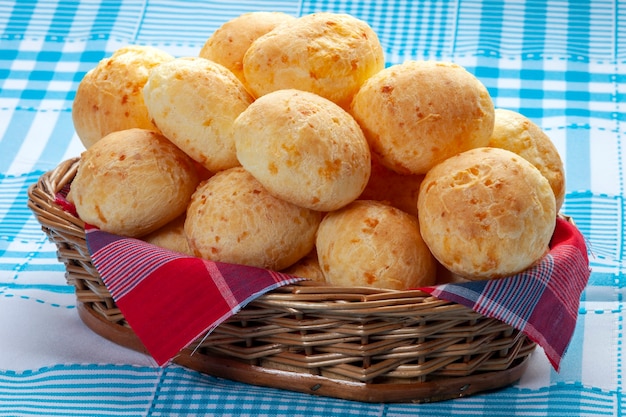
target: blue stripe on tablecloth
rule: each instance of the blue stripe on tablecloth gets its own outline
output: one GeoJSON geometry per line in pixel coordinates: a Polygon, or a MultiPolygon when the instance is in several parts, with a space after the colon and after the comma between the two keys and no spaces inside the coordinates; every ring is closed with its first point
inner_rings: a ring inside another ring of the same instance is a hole
{"type": "Polygon", "coordinates": [[[562,210],[574,218],[577,226],[586,238],[590,241],[592,254],[590,261],[591,265],[604,265],[611,260],[615,261],[626,258],[626,253],[621,244],[624,235],[623,222],[623,199],[619,196],[598,195],[587,191],[568,194],[562,210]]]}
{"type": "Polygon", "coordinates": [[[485,56],[536,56],[556,55],[575,60],[608,60],[623,59],[626,54],[624,31],[625,13],[614,0],[596,0],[590,6],[583,2],[547,2],[540,0],[504,3],[479,0],[462,0],[458,2],[411,1],[382,2],[360,1],[312,1],[278,0],[261,2],[249,0],[232,3],[202,3],[187,1],[171,1],[157,2],[104,0],[99,7],[91,3],[74,1],[62,2],[33,0],[19,3],[11,10],[0,10],[0,15],[8,15],[2,37],[9,38],[38,37],[84,39],[102,36],[140,43],[166,42],[188,44],[200,44],[225,21],[245,11],[274,10],[300,15],[322,10],[351,13],[369,22],[383,39],[388,53],[398,58],[417,55],[436,56],[455,54],[481,54],[485,56]],[[416,28],[398,36],[396,31],[397,26],[416,28]],[[41,18],[42,12],[54,15],[52,20],[41,18]],[[99,13],[97,22],[92,21],[95,12],[99,13]],[[171,25],[172,17],[177,19],[178,25],[171,25]],[[621,17],[613,21],[614,14],[621,17]]]}
{"type": "Polygon", "coordinates": [[[491,393],[442,403],[422,404],[366,404],[326,398],[323,402],[317,397],[279,390],[251,386],[200,374],[174,365],[161,370],[155,368],[121,365],[58,365],[53,367],[23,372],[0,372],[0,414],[18,416],[52,415],[79,416],[170,416],[175,415],[198,416],[218,415],[281,416],[305,415],[309,417],[348,416],[352,415],[397,417],[415,415],[425,416],[458,415],[502,415],[511,416],[532,414],[538,416],[569,415],[616,415],[621,398],[617,392],[585,387],[577,383],[559,383],[533,390],[525,389],[514,386],[491,393]]]}
{"type": "Polygon", "coordinates": [[[573,59],[591,59],[612,60],[614,56],[614,45],[610,40],[614,38],[614,23],[611,19],[614,1],[610,0],[593,1],[593,7],[587,10],[585,2],[547,2],[540,0],[504,3],[503,8],[499,2],[486,2],[479,0],[462,0],[459,6],[456,41],[454,47],[455,53],[472,53],[479,51],[485,55],[497,56],[537,54],[542,55],[566,55],[573,59]]]}
{"type": "Polygon", "coordinates": [[[468,54],[499,57],[504,56],[533,56],[558,55],[576,59],[613,59],[615,54],[613,43],[606,41],[614,38],[613,29],[614,25],[611,19],[614,2],[610,0],[602,0],[593,3],[593,9],[586,10],[583,2],[556,2],[548,3],[542,0],[534,0],[523,2],[487,2],[479,0],[463,0],[458,2],[394,2],[394,7],[386,7],[390,3],[339,1],[307,1],[303,3],[302,14],[325,10],[329,11],[350,13],[369,22],[381,37],[387,53],[394,57],[394,62],[413,56],[443,56],[468,54]],[[394,33],[395,28],[408,26],[416,22],[418,29],[404,36],[394,33]],[[561,24],[554,22],[556,15],[556,20],[566,18],[561,24]],[[567,31],[568,24],[576,29],[567,31]],[[388,37],[394,41],[385,41],[388,37]]]}
{"type": "MultiPolygon", "coordinates": [[[[30,185],[36,182],[43,173],[43,171],[36,171],[19,176],[4,176],[0,174],[0,239],[9,242],[16,239],[41,241],[43,237],[40,224],[35,219],[32,213],[26,204],[28,199],[27,190],[30,185]]],[[[4,254],[0,245],[0,255],[4,254]]]]}
{"type": "Polygon", "coordinates": [[[44,1],[28,0],[17,2],[10,11],[0,9],[0,16],[6,16],[6,25],[1,35],[3,39],[45,38],[49,40],[60,38],[80,39],[109,38],[131,39],[136,35],[137,19],[145,3],[144,1],[132,1],[104,0],[100,2],[60,1],[44,1]],[[97,15],[97,21],[93,20],[97,15]]]}
{"type": "Polygon", "coordinates": [[[14,164],[22,164],[29,169],[30,173],[20,175],[31,175],[30,181],[35,181],[38,171],[46,171],[52,169],[66,157],[66,153],[72,142],[74,131],[69,109],[57,111],[51,110],[18,109],[13,111],[5,133],[6,140],[0,141],[0,172],[6,173],[15,172],[10,169],[14,164]],[[43,144],[43,148],[31,148],[33,141],[37,139],[37,135],[45,135],[47,139],[43,144]],[[43,124],[41,129],[37,128],[38,123],[43,124]]]}
{"type": "Polygon", "coordinates": [[[166,42],[170,44],[197,44],[202,45],[211,34],[225,22],[239,15],[244,11],[279,11],[294,15],[298,14],[300,1],[291,0],[276,0],[259,2],[255,0],[241,0],[236,2],[218,2],[208,3],[169,1],[163,1],[158,3],[147,3],[140,20],[137,35],[133,41],[140,43],[166,42]],[[176,22],[176,26],[171,25],[172,19],[176,22]]]}
{"type": "MultiPolygon", "coordinates": [[[[68,294],[74,293],[74,287],[67,285],[40,284],[19,284],[12,282],[7,283],[5,282],[0,282],[0,288],[3,288],[2,292],[5,293],[9,290],[13,291],[36,290],[45,291],[53,293],[57,293],[68,294]]],[[[50,270],[46,268],[46,272],[50,270]]]]}

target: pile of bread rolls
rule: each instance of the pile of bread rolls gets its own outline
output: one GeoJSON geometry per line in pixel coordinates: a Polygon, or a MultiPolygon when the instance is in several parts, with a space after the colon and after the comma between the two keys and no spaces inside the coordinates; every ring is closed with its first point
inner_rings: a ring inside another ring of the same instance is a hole
{"type": "Polygon", "coordinates": [[[485,86],[464,68],[451,62],[410,61],[386,67],[380,39],[368,24],[350,15],[320,12],[297,18],[283,13],[253,12],[231,19],[211,35],[196,57],[175,57],[150,46],[130,46],[119,49],[84,76],[77,91],[72,114],[76,131],[85,148],[68,197],[83,220],[103,230],[143,240],[168,249],[211,260],[256,266],[285,272],[334,285],[405,289],[435,284],[450,279],[468,280],[500,278],[523,271],[545,256],[565,192],[563,163],[548,136],[528,118],[510,110],[496,109],[485,86]]]}

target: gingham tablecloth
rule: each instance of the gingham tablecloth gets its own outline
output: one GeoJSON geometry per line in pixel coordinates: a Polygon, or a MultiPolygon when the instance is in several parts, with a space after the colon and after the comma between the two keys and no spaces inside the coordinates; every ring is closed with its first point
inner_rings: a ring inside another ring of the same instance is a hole
{"type": "Polygon", "coordinates": [[[551,415],[622,415],[624,326],[624,172],[622,139],[625,135],[626,4],[615,0],[525,1],[382,1],[360,0],[199,2],[139,0],[119,1],[19,1],[0,2],[0,416],[154,416],[201,415],[332,416],[551,415]],[[46,171],[84,150],[71,125],[71,103],[79,81],[98,61],[127,43],[158,46],[176,56],[196,55],[206,39],[223,22],[243,12],[275,9],[297,16],[321,10],[350,13],[368,22],[380,36],[389,65],[408,59],[452,60],[470,69],[488,88],[497,106],[522,112],[542,127],[555,142],[566,164],[567,193],[563,211],[573,217],[591,246],[592,275],[582,298],[575,334],[557,374],[540,349],[533,354],[529,368],[518,383],[496,392],[432,404],[365,404],[252,386],[211,377],[174,365],[160,368],[147,356],[114,345],[88,330],[78,319],[72,287],[66,285],[61,264],[56,260],[56,247],[47,241],[26,203],[28,187],[46,171]]]}

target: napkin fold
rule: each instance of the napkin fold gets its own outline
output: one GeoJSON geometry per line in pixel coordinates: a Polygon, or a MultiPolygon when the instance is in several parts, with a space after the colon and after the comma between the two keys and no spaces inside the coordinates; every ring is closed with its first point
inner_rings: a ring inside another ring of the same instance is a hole
{"type": "Polygon", "coordinates": [[[192,342],[213,329],[240,310],[252,300],[275,288],[300,281],[304,279],[256,267],[209,261],[160,248],[137,239],[123,237],[108,233],[91,226],[85,226],[86,238],[92,261],[115,302],[133,330],[159,365],[165,365],[192,342]]]}
{"type": "Polygon", "coordinates": [[[521,331],[543,348],[552,366],[558,371],[561,360],[566,351],[576,326],[581,295],[588,281],[590,274],[586,243],[584,237],[574,225],[562,218],[557,218],[555,231],[551,240],[549,253],[536,264],[523,272],[507,278],[491,280],[473,281],[465,283],[445,284],[421,289],[439,298],[466,306],[485,316],[497,319],[521,331]]]}

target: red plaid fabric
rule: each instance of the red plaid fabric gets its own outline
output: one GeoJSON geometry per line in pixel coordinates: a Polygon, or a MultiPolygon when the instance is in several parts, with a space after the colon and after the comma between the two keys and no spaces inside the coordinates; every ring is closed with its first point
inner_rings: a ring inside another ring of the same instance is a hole
{"type": "Polygon", "coordinates": [[[502,279],[470,282],[459,284],[446,284],[422,289],[441,299],[458,303],[466,306],[485,316],[498,319],[521,331],[543,348],[553,367],[557,370],[568,346],[575,328],[581,295],[587,283],[590,273],[585,239],[575,226],[559,217],[551,243],[550,252],[538,264],[519,274],[502,279]]]}
{"type": "Polygon", "coordinates": [[[208,261],[159,248],[139,240],[121,237],[87,226],[86,231],[87,243],[94,264],[117,305],[133,330],[159,365],[167,363],[193,341],[205,334],[236,313],[253,299],[277,287],[303,280],[284,274],[259,268],[208,261]]]}

